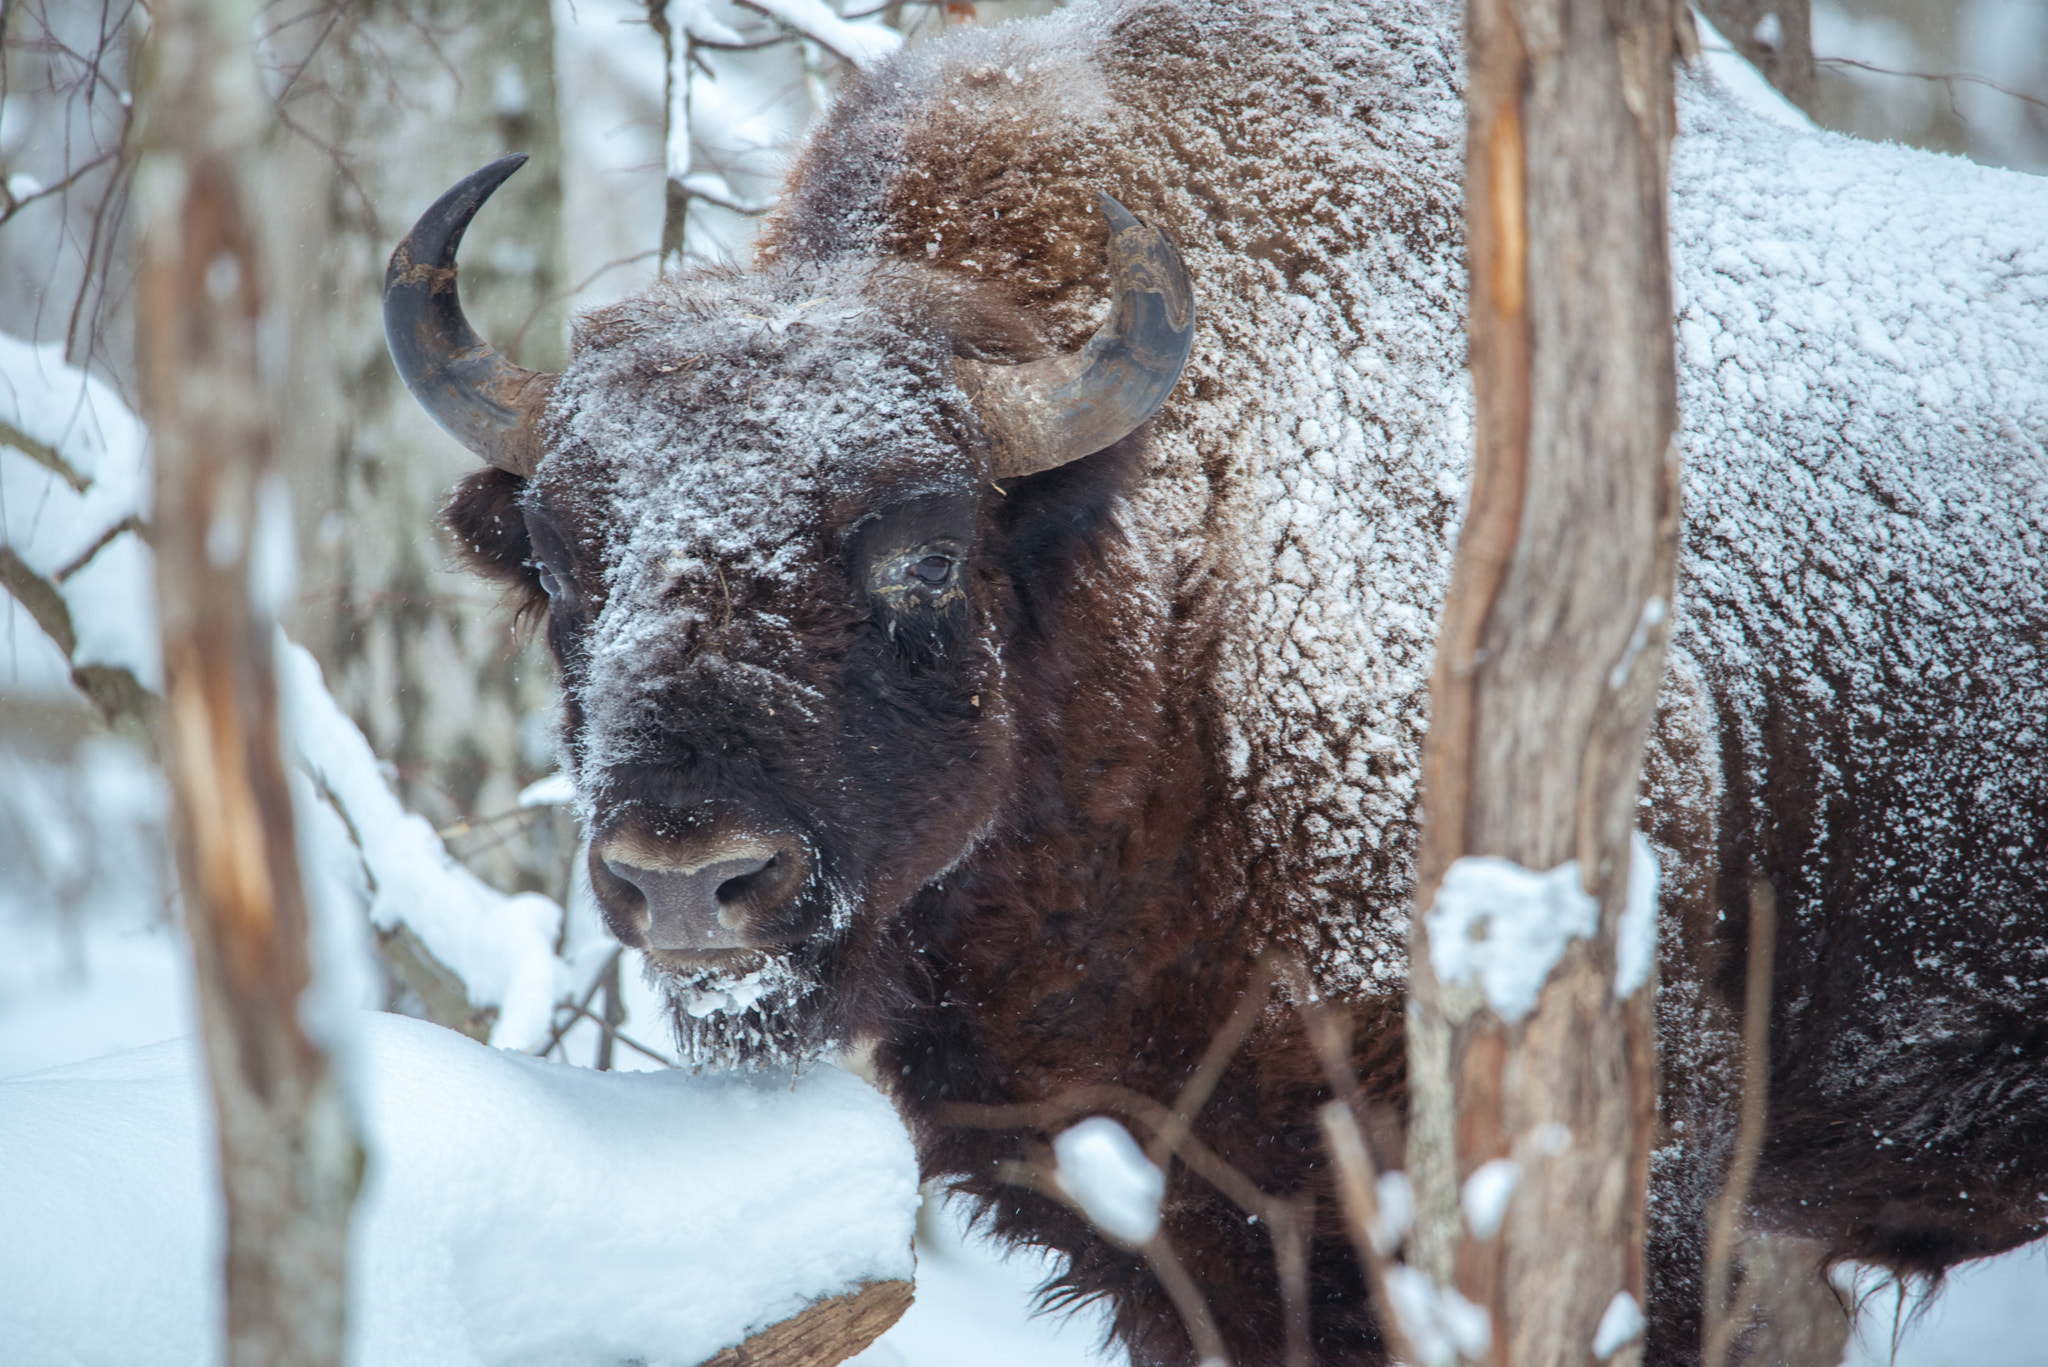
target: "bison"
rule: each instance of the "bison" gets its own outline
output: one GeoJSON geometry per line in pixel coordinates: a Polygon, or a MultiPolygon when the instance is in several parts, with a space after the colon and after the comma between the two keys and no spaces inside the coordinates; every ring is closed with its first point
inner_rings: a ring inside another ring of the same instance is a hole
{"type": "MultiPolygon", "coordinates": [[[[1401,1162],[1404,961],[1428,672],[1470,455],[1460,200],[1463,125],[1456,14],[1448,0],[1104,0],[1026,25],[951,33],[866,75],[811,137],[749,266],[690,271],[579,319],[565,373],[523,372],[471,333],[455,296],[455,251],[468,220],[517,159],[475,174],[430,208],[391,261],[386,328],[406,383],[447,430],[490,463],[455,493],[446,517],[472,562],[542,613],[564,687],[559,742],[589,837],[588,875],[611,929],[665,984],[687,1059],[715,1066],[860,1049],[914,1127],[925,1169],[976,1200],[998,1234],[1065,1255],[1053,1300],[1105,1299],[1134,1363],[1189,1363],[1191,1340],[1147,1265],[1053,1200],[1000,1179],[1041,1134],[950,1124],[952,1104],[1037,1103],[1105,1083],[1171,1101],[1228,1018],[1264,949],[1294,953],[1307,973],[1258,1017],[1194,1122],[1194,1135],[1252,1182],[1308,1211],[1310,1324],[1318,1362],[1385,1361],[1312,1124],[1327,1084],[1284,997],[1309,993],[1350,1012],[1359,1109],[1383,1166],[1401,1162]]],[[[1840,1258],[1922,1275],[2036,1238],[2048,1213],[2048,719],[2047,194],[2039,181],[1779,125],[1684,77],[1672,196],[1687,515],[1677,616],[1642,795],[1642,827],[1662,859],[1664,1139],[1655,1160],[1651,1360],[1697,1359],[1702,1213],[1729,1161],[1750,887],[1767,881],[1778,904],[1768,1131],[1747,1220],[1840,1258]]],[[[1243,1364],[1280,1362],[1285,1334],[1268,1227],[1177,1166],[1164,1203],[1165,1231],[1243,1364]]]]}

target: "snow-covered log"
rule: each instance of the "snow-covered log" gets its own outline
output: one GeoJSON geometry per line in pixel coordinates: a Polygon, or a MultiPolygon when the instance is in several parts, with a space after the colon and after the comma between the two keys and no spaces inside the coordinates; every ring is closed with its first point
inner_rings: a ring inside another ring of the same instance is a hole
{"type": "MultiPolygon", "coordinates": [[[[857,1353],[908,1306],[918,1179],[908,1138],[886,1100],[852,1076],[829,1066],[740,1077],[601,1073],[494,1050],[422,1021],[365,1014],[355,1063],[370,1165],[351,1240],[351,1361],[358,1367],[472,1367],[636,1361],[654,1367],[765,1362],[824,1365],[857,1353]]],[[[0,1083],[0,1152],[8,1157],[0,1222],[0,1353],[10,1367],[181,1367],[219,1359],[221,1223],[212,1139],[195,1048],[184,1040],[0,1083]]]]}

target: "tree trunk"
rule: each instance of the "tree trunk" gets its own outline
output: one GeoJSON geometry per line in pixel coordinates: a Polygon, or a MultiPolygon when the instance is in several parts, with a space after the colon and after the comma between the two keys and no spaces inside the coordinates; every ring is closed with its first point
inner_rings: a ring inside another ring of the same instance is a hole
{"type": "Polygon", "coordinates": [[[1810,115],[1815,111],[1817,70],[1811,32],[1811,0],[1699,0],[1701,10],[1741,56],[1753,64],[1782,95],[1810,115]]]}
{"type": "Polygon", "coordinates": [[[1642,748],[1661,672],[1678,528],[1675,385],[1664,186],[1674,121],[1672,65],[1683,10],[1668,0],[1471,0],[1467,23],[1470,337],[1477,443],[1472,489],[1440,632],[1425,769],[1424,826],[1412,943],[1410,1174],[1418,1196],[1420,1269],[1489,1313],[1487,1344],[1462,1335],[1462,1358],[1518,1366],[1591,1362],[1596,1329],[1622,1292],[1642,1303],[1645,1190],[1657,1097],[1651,973],[1618,979],[1616,942],[1627,900],[1642,748]],[[1497,856],[1536,872],[1577,861],[1568,883],[1597,903],[1597,918],[1573,934],[1563,904],[1501,903],[1459,932],[1440,888],[1467,856],[1497,856]],[[1527,1014],[1487,976],[1451,966],[1484,958],[1484,936],[1532,916],[1560,937],[1561,951],[1527,1014]],[[1484,1197],[1512,1184],[1504,1209],[1484,1197]]]}
{"type": "Polygon", "coordinates": [[[533,158],[470,227],[463,250],[464,305],[484,337],[526,366],[553,371],[563,364],[561,144],[556,107],[552,18],[547,0],[371,0],[336,10],[331,31],[311,22],[283,31],[282,69],[305,69],[281,107],[304,134],[278,147],[279,197],[294,217],[284,241],[299,245],[286,280],[309,324],[293,337],[294,488],[301,491],[307,579],[291,629],[319,657],[332,693],[395,770],[400,798],[450,834],[451,850],[498,885],[559,893],[570,833],[541,809],[482,827],[474,822],[514,812],[518,789],[553,766],[545,725],[553,683],[539,642],[517,636],[496,592],[456,565],[437,518],[454,484],[481,466],[423,414],[391,369],[380,321],[385,259],[418,213],[463,175],[511,151],[533,158]],[[524,837],[536,819],[545,838],[537,844],[524,837]]]}
{"type": "Polygon", "coordinates": [[[348,1220],[363,1161],[329,1058],[303,1027],[300,1001],[309,984],[308,922],[279,726],[274,660],[274,613],[289,576],[288,504],[272,465],[271,397],[261,376],[268,337],[258,225],[258,146],[265,119],[245,8],[215,0],[166,0],[156,8],[143,95],[146,129],[139,179],[139,346],[143,387],[156,450],[159,601],[165,662],[165,727],[185,916],[196,958],[202,1035],[216,1108],[227,1215],[227,1348],[234,1367],[313,1367],[342,1360],[348,1220]]]}

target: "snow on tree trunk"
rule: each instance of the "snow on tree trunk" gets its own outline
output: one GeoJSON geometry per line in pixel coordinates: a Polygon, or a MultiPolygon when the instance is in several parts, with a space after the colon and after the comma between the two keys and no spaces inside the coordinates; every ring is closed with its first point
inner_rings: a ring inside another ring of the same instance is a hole
{"type": "Polygon", "coordinates": [[[227,1220],[227,1361],[237,1367],[339,1364],[343,1345],[348,1222],[363,1159],[329,1055],[305,1028],[300,1001],[311,983],[308,917],[280,732],[272,618],[291,576],[287,503],[273,466],[266,349],[269,333],[257,220],[262,183],[257,152],[264,116],[244,7],[219,0],[168,0],[154,9],[139,195],[139,358],[158,461],[156,527],[165,688],[164,725],[185,916],[196,959],[202,1033],[217,1116],[227,1220]]]}
{"type": "Polygon", "coordinates": [[[316,653],[335,697],[397,773],[400,797],[452,836],[456,850],[496,884],[559,892],[563,850],[522,840],[520,817],[469,833],[468,821],[516,812],[519,789],[549,767],[544,746],[528,760],[520,728],[544,725],[551,675],[538,642],[518,639],[496,593],[456,566],[436,519],[452,487],[480,464],[435,426],[401,385],[387,357],[380,316],[384,262],[415,216],[460,177],[511,151],[533,158],[470,228],[462,255],[465,307],[485,338],[526,366],[553,371],[563,364],[561,143],[556,108],[553,25],[548,0],[384,0],[339,11],[333,22],[281,27],[273,39],[274,86],[300,72],[279,106],[304,132],[275,151],[281,202],[294,217],[278,243],[293,304],[293,443],[283,454],[300,504],[306,578],[290,631],[316,653]]]}
{"type": "Polygon", "coordinates": [[[1467,219],[1477,447],[1471,496],[1441,627],[1425,766],[1425,814],[1412,945],[1410,1170],[1418,1200],[1417,1269],[1435,1281],[1435,1325],[1409,1325],[1419,1355],[1522,1366],[1640,1359],[1648,1162],[1657,1106],[1651,927],[1655,883],[1648,848],[1633,834],[1643,746],[1662,666],[1679,526],[1675,383],[1665,189],[1674,119],[1672,63],[1683,11],[1668,0],[1473,0],[1468,11],[1467,219]]]}

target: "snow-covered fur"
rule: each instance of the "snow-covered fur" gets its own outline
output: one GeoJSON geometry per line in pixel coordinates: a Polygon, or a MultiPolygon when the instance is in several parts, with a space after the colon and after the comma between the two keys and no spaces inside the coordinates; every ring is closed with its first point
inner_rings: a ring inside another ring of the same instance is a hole
{"type": "MultiPolygon", "coordinates": [[[[1459,192],[1462,124],[1455,7],[1437,0],[1122,0],[908,50],[843,98],[802,157],[753,270],[691,276],[584,319],[550,413],[551,451],[531,486],[494,470],[471,480],[449,515],[482,566],[535,592],[539,562],[557,585],[548,627],[568,685],[564,740],[596,838],[749,823],[791,833],[806,881],[775,914],[790,948],[711,967],[669,955],[686,1045],[711,1062],[872,1040],[879,1074],[916,1125],[924,1164],[985,1203],[999,1232],[1070,1256],[1055,1298],[1111,1297],[1116,1335],[1143,1365],[1191,1361],[1181,1322],[1145,1268],[1058,1206],[993,1176],[1036,1136],[939,1124],[943,1102],[1033,1102],[1101,1082],[1171,1099],[1223,1022],[1260,947],[1289,945],[1357,1022],[1355,1061],[1382,1163],[1399,1163],[1405,930],[1431,645],[1470,457],[1459,192]],[[1076,464],[998,487],[949,355],[1011,360],[1079,345],[1101,310],[1105,232],[1091,205],[1100,189],[1162,225],[1188,258],[1202,321],[1178,392],[1141,433],[1076,464]],[[870,591],[876,566],[940,544],[959,575],[911,611],[870,591]]],[[[1728,1068],[1750,880],[1770,879],[1783,913],[1773,1037],[1773,1130],[1754,1218],[1852,1256],[1925,1271],[2035,1237],[2048,1204],[2048,945],[2034,921],[2048,899],[2048,584],[2040,561],[2048,485],[2048,190],[2037,180],[1770,124],[1688,77],[1673,176],[1689,520],[1671,675],[1651,755],[1644,823],[1667,861],[1665,1035],[1670,1143],[1659,1152],[1652,1360],[1678,1363],[1697,1352],[1698,1214],[1725,1164],[1733,1107],[1728,1068]]],[[[1273,1009],[1236,1058],[1194,1132],[1266,1190],[1314,1199],[1313,1333],[1321,1362],[1384,1360],[1324,1175],[1313,1119],[1320,1077],[1287,1010],[1273,1009]]],[[[1164,1226],[1244,1365],[1279,1362],[1283,1337],[1268,1232],[1183,1169],[1173,1173],[1164,1226]]],[[[646,917],[593,860],[613,926],[632,943],[646,917]]]]}

